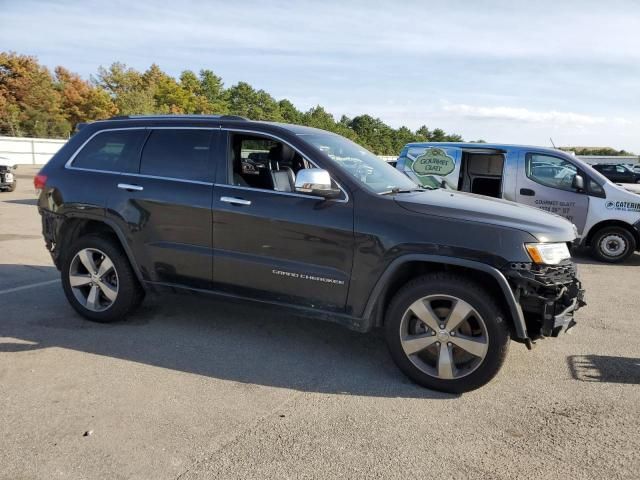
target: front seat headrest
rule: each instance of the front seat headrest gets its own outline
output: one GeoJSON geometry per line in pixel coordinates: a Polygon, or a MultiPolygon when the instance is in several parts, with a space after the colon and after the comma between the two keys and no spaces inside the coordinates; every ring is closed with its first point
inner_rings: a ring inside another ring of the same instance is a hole
{"type": "Polygon", "coordinates": [[[287,145],[282,143],[278,143],[270,149],[269,154],[269,160],[284,164],[285,165],[291,165],[293,159],[296,153],[292,148],[287,145]]]}

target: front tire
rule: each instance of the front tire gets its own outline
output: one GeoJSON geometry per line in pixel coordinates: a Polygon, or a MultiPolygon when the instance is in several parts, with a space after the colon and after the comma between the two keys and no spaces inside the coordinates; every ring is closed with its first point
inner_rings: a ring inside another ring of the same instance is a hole
{"type": "Polygon", "coordinates": [[[598,231],[591,240],[591,252],[594,258],[600,261],[610,263],[617,263],[622,262],[631,256],[636,249],[636,241],[633,235],[626,228],[614,226],[612,227],[606,227],[598,231]]]}
{"type": "Polygon", "coordinates": [[[7,189],[8,192],[12,192],[16,190],[17,185],[17,181],[15,179],[14,181],[7,189]]]}
{"type": "Polygon", "coordinates": [[[120,247],[113,241],[94,234],[76,240],[64,254],[61,267],[62,283],[65,294],[72,307],[85,318],[95,322],[108,323],[123,319],[137,307],[143,298],[144,293],[126,256],[120,247]]]}
{"type": "Polygon", "coordinates": [[[453,393],[463,393],[487,384],[498,372],[506,359],[510,337],[505,317],[489,293],[477,284],[457,275],[442,273],[420,276],[404,285],[391,301],[385,318],[385,336],[392,357],[400,369],[417,384],[435,390],[453,393]]]}

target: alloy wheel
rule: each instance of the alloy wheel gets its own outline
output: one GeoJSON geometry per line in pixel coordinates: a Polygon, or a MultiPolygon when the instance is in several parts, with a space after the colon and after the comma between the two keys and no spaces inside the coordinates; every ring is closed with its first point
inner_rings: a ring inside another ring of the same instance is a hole
{"type": "Polygon", "coordinates": [[[482,363],[487,354],[489,342],[486,324],[481,315],[470,304],[459,298],[448,295],[430,295],[413,302],[406,311],[400,323],[400,336],[402,348],[410,361],[419,369],[430,376],[445,380],[462,378],[476,370],[482,363]]]}
{"type": "Polygon", "coordinates": [[[79,251],[72,260],[69,270],[69,283],[76,299],[87,309],[94,312],[104,311],[111,307],[117,298],[119,285],[117,272],[111,259],[100,250],[92,248],[86,248],[79,251]]]}

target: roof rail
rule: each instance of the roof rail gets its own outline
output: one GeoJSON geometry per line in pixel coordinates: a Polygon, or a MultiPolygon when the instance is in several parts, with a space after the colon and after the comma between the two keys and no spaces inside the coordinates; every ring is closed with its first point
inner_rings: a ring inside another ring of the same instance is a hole
{"type": "Polygon", "coordinates": [[[235,120],[246,121],[250,120],[248,118],[237,115],[221,115],[220,118],[226,120],[235,120]]]}
{"type": "Polygon", "coordinates": [[[192,114],[191,114],[151,114],[147,115],[120,115],[109,118],[111,120],[143,119],[162,119],[185,118],[200,119],[198,118],[210,119],[231,120],[248,121],[248,119],[244,117],[235,115],[192,114]]]}

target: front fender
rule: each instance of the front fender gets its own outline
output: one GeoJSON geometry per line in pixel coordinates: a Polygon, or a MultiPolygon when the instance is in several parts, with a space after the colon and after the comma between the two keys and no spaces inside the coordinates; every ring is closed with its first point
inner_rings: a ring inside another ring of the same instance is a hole
{"type": "Polygon", "coordinates": [[[368,319],[372,327],[374,322],[374,313],[379,299],[384,298],[391,279],[403,265],[409,262],[422,262],[435,264],[457,266],[479,271],[490,275],[496,280],[504,296],[505,301],[509,309],[517,339],[525,342],[529,348],[531,340],[528,335],[523,312],[505,276],[496,268],[486,264],[462,258],[424,254],[408,254],[397,258],[391,262],[376,283],[367,301],[363,315],[363,319],[368,319]]]}

